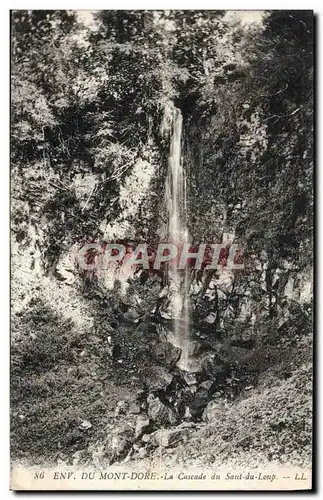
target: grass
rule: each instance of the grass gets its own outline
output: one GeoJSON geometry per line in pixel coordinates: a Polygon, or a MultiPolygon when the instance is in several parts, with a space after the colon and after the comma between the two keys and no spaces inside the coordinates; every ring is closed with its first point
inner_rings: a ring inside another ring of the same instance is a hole
{"type": "Polygon", "coordinates": [[[55,462],[59,458],[78,450],[85,450],[90,442],[104,433],[105,426],[112,417],[116,403],[128,393],[121,380],[116,380],[118,376],[106,357],[103,342],[100,349],[96,349],[89,336],[76,332],[71,322],[64,322],[47,308],[39,308],[37,314],[31,313],[21,318],[20,328],[24,327],[24,332],[18,341],[13,344],[11,354],[11,444],[12,458],[17,460],[30,459],[34,462],[48,460],[55,462]],[[79,426],[84,419],[92,423],[91,429],[80,431],[79,426]]]}

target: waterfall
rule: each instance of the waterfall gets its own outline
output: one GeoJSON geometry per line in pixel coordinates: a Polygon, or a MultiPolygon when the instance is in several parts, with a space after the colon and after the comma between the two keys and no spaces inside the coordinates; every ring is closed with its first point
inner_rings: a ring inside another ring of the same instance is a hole
{"type": "MultiPolygon", "coordinates": [[[[186,175],[181,160],[182,115],[179,109],[173,107],[172,114],[172,127],[166,184],[165,197],[166,208],[168,217],[168,235],[171,243],[177,244],[179,250],[184,243],[188,242],[187,215],[187,204],[186,175]]],[[[173,345],[181,349],[181,357],[177,366],[188,372],[190,344],[190,318],[189,295],[189,278],[187,270],[178,271],[176,266],[170,265],[168,269],[168,277],[170,290],[171,310],[173,321],[173,329],[170,339],[173,345]]]]}

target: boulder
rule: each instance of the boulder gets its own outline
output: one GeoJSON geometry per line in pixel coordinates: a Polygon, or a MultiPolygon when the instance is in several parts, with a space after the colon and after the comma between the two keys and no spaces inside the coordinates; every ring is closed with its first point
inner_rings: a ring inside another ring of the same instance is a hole
{"type": "Polygon", "coordinates": [[[169,372],[165,367],[159,366],[151,366],[150,368],[145,370],[145,381],[150,391],[153,391],[163,389],[163,390],[171,383],[173,379],[173,375],[169,373],[169,372]]]}
{"type": "Polygon", "coordinates": [[[152,434],[152,440],[155,445],[164,447],[166,448],[172,446],[178,445],[179,443],[186,442],[188,438],[189,430],[186,428],[182,428],[178,427],[174,429],[160,429],[152,434]]]}
{"type": "Polygon", "coordinates": [[[197,357],[202,347],[202,343],[198,340],[194,339],[195,340],[191,340],[189,346],[189,356],[193,357],[197,357]]]}
{"type": "Polygon", "coordinates": [[[223,416],[225,411],[225,407],[223,403],[219,401],[215,400],[216,401],[211,401],[206,407],[203,413],[203,418],[202,416],[203,421],[208,422],[215,422],[223,419],[223,416]]]}
{"type": "Polygon", "coordinates": [[[168,366],[171,368],[175,366],[179,360],[181,355],[181,349],[172,345],[171,343],[167,342],[160,342],[152,347],[152,353],[157,362],[164,365],[168,366]]]}
{"type": "Polygon", "coordinates": [[[161,318],[163,319],[170,320],[171,322],[172,318],[172,317],[171,313],[165,311],[161,311],[160,314],[161,318]]]}
{"type": "Polygon", "coordinates": [[[165,425],[169,424],[173,425],[177,422],[177,418],[175,413],[167,406],[161,402],[159,398],[154,396],[150,394],[147,401],[148,405],[148,416],[152,421],[158,425],[165,425]]]}
{"type": "Polygon", "coordinates": [[[137,439],[144,434],[145,431],[149,428],[150,424],[150,422],[148,416],[145,414],[139,414],[136,420],[135,433],[135,439],[137,439]]]}
{"type": "Polygon", "coordinates": [[[207,353],[203,353],[199,359],[201,366],[203,372],[207,375],[209,379],[214,379],[215,381],[218,377],[223,378],[228,373],[229,365],[228,363],[224,363],[218,356],[215,352],[208,352],[207,353]]]}
{"type": "Polygon", "coordinates": [[[139,322],[141,315],[136,309],[131,309],[129,310],[123,314],[123,318],[125,322],[132,324],[136,324],[139,322]]]}
{"type": "Polygon", "coordinates": [[[140,446],[136,444],[135,443],[133,447],[134,457],[137,459],[142,459],[146,457],[147,455],[147,449],[143,446],[140,447],[140,446]]]}
{"type": "Polygon", "coordinates": [[[140,459],[144,459],[147,455],[147,451],[145,447],[143,447],[139,449],[137,453],[136,458],[140,459]]]}
{"type": "Polygon", "coordinates": [[[214,365],[216,354],[210,351],[206,351],[208,352],[203,352],[199,357],[199,362],[203,370],[207,372],[207,367],[208,369],[209,365],[214,365]]]}
{"type": "Polygon", "coordinates": [[[182,377],[185,382],[189,387],[191,386],[195,386],[197,385],[197,381],[196,376],[194,372],[192,373],[185,371],[182,372],[182,377]]]}
{"type": "Polygon", "coordinates": [[[213,380],[208,380],[203,382],[202,382],[199,387],[208,391],[210,389],[213,384],[213,380]]]}
{"type": "Polygon", "coordinates": [[[195,394],[190,406],[190,412],[193,418],[200,418],[202,415],[204,410],[208,403],[209,399],[209,395],[207,390],[202,388],[199,388],[197,392],[195,394]]]}
{"type": "Polygon", "coordinates": [[[104,442],[104,456],[110,464],[125,457],[132,446],[135,437],[135,433],[134,428],[126,423],[122,423],[122,424],[114,426],[115,425],[109,425],[106,430],[107,434],[107,437],[104,442]]]}

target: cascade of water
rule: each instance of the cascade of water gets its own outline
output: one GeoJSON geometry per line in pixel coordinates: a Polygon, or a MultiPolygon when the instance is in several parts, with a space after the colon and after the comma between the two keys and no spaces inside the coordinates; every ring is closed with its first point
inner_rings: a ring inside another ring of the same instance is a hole
{"type": "MultiPolygon", "coordinates": [[[[172,129],[166,186],[166,207],[168,215],[168,230],[170,241],[180,247],[188,241],[187,219],[187,208],[186,175],[181,160],[182,115],[179,109],[174,108],[172,120],[172,129]]],[[[178,366],[184,370],[188,370],[190,339],[189,331],[190,323],[189,292],[188,294],[189,282],[187,271],[178,271],[176,266],[169,265],[169,279],[172,305],[173,329],[173,337],[171,340],[174,345],[180,348],[182,353],[178,366]]]]}

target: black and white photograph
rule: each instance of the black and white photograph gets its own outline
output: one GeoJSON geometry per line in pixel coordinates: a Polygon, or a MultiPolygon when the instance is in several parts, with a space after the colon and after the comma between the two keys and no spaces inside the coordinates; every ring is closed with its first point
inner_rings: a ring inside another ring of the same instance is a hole
{"type": "Polygon", "coordinates": [[[10,234],[11,313],[10,354],[10,450],[12,490],[288,491],[312,490],[313,420],[314,106],[314,15],[312,10],[133,10],[11,10],[10,15],[10,234]]]}

